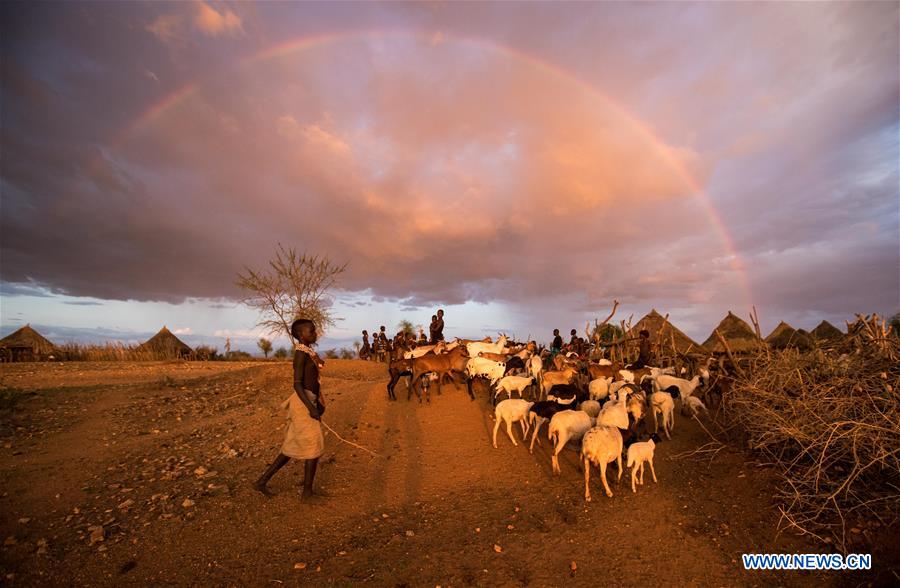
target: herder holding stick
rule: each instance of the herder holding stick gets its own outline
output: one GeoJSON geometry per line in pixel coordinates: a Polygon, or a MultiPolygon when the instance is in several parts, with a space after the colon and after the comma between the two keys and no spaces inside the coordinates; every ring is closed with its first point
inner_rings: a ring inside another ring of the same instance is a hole
{"type": "Polygon", "coordinates": [[[324,437],[320,420],[325,409],[324,400],[320,392],[319,370],[325,364],[310,347],[317,342],[317,332],[312,320],[300,318],[292,322],[291,333],[296,342],[293,361],[293,393],[282,405],[287,411],[289,422],[281,450],[267,470],[253,485],[254,489],[270,497],[274,495],[267,489],[267,483],[275,473],[288,463],[291,458],[305,460],[304,478],[301,500],[315,503],[325,493],[313,491],[313,483],[319,459],[324,450],[324,437]]]}

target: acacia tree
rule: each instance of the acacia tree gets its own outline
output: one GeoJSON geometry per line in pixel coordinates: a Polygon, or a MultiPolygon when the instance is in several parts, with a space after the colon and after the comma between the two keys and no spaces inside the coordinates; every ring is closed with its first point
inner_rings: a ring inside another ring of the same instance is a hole
{"type": "Polygon", "coordinates": [[[335,324],[337,319],[330,310],[329,291],[336,286],[338,277],[346,270],[347,264],[337,265],[324,256],[300,254],[292,247],[285,247],[279,243],[274,256],[268,263],[268,267],[261,270],[256,270],[246,267],[243,273],[238,274],[237,285],[247,293],[241,301],[259,312],[260,319],[257,324],[269,333],[277,336],[284,333],[291,341],[290,326],[294,319],[301,316],[312,320],[318,329],[322,330],[335,324]]]}
{"type": "Polygon", "coordinates": [[[267,358],[269,353],[272,349],[272,345],[271,341],[265,338],[260,338],[257,344],[260,349],[264,354],[265,358],[267,358]]]}
{"type": "Polygon", "coordinates": [[[398,330],[402,332],[406,336],[415,336],[416,333],[415,328],[411,321],[404,319],[398,323],[398,330]]]}

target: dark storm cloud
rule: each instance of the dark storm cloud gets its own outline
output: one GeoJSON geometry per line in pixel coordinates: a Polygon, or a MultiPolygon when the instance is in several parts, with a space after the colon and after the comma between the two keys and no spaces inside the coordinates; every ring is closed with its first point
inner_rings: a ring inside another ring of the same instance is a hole
{"type": "Polygon", "coordinates": [[[38,285],[60,293],[104,299],[181,301],[195,297],[236,297],[235,276],[245,265],[261,266],[278,241],[350,263],[341,285],[349,292],[366,291],[373,301],[399,300],[407,312],[438,304],[499,300],[522,305],[555,298],[577,313],[601,312],[613,297],[635,306],[703,307],[710,317],[745,302],[739,267],[689,183],[671,163],[689,168],[711,197],[736,245],[755,300],[783,316],[862,310],[891,311],[898,305],[898,32],[896,4],[641,5],[505,5],[131,4],[3,5],[2,274],[4,294],[33,292],[38,285]],[[298,35],[397,28],[422,33],[416,37],[363,37],[247,66],[240,59],[298,35]],[[658,143],[629,121],[618,107],[562,75],[463,37],[472,37],[525,50],[577,76],[638,116],[663,141],[658,143]],[[135,128],[139,115],[188,82],[198,81],[196,93],[135,128]]]}

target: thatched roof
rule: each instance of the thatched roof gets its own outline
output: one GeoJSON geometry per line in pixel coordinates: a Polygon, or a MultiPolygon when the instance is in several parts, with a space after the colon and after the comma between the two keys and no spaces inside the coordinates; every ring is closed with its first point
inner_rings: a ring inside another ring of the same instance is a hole
{"type": "Polygon", "coordinates": [[[137,351],[150,351],[154,353],[170,357],[182,357],[180,356],[191,354],[193,350],[172,333],[164,326],[158,333],[145,342],[138,346],[137,351]]]}
{"type": "Polygon", "coordinates": [[[802,349],[808,349],[812,347],[812,341],[810,335],[802,329],[796,330],[788,324],[783,321],[765,338],[765,342],[774,349],[783,349],[791,347],[802,349]]]}
{"type": "MultiPolygon", "coordinates": [[[[669,350],[671,346],[671,342],[673,335],[676,349],[679,353],[700,352],[704,351],[698,344],[676,327],[669,322],[667,322],[662,330],[662,334],[659,340],[663,350],[669,350]]],[[[650,338],[651,342],[656,342],[660,329],[666,319],[653,308],[649,313],[636,323],[628,333],[628,337],[637,337],[640,331],[646,329],[650,334],[650,338]]]]}
{"type": "Polygon", "coordinates": [[[843,332],[826,320],[823,320],[816,328],[811,331],[811,335],[818,340],[828,340],[839,339],[845,336],[843,332]]]}
{"type": "Polygon", "coordinates": [[[707,350],[719,353],[724,353],[725,349],[716,335],[716,329],[723,336],[732,352],[738,353],[759,350],[764,343],[758,337],[750,325],[729,311],[727,315],[710,335],[703,345],[707,350]]]}
{"type": "Polygon", "coordinates": [[[54,352],[55,346],[48,340],[27,324],[1,340],[0,341],[0,347],[5,348],[31,348],[33,353],[46,355],[54,352]]]}

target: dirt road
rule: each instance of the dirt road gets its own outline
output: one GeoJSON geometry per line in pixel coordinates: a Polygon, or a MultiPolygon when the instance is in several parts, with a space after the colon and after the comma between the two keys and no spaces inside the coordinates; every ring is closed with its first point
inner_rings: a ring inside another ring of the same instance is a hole
{"type": "Polygon", "coordinates": [[[407,401],[403,382],[398,387],[399,402],[387,401],[385,366],[366,362],[332,360],[325,369],[323,384],[328,404],[324,420],[344,438],[376,451],[378,458],[328,436],[318,480],[331,496],[324,507],[299,502],[302,464],[290,464],[270,483],[277,496],[269,500],[248,488],[280,447],[284,418],[277,405],[290,393],[290,363],[203,363],[7,365],[0,367],[2,422],[0,437],[2,576],[4,585],[251,585],[368,583],[393,586],[526,585],[760,585],[855,584],[863,577],[850,574],[743,572],[739,555],[746,552],[820,552],[822,547],[788,534],[775,538],[776,514],[771,501],[773,479],[742,454],[725,450],[714,459],[679,457],[710,440],[699,426],[677,415],[674,438],[657,449],[658,485],[650,479],[632,495],[626,474],[610,500],[603,494],[598,473],[592,476],[594,501],[586,505],[575,451],[565,452],[561,477],[552,477],[547,442],[531,456],[525,446],[514,447],[501,431],[498,450],[489,445],[493,419],[484,394],[471,402],[462,388],[447,387],[427,405],[407,401]]]}

